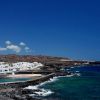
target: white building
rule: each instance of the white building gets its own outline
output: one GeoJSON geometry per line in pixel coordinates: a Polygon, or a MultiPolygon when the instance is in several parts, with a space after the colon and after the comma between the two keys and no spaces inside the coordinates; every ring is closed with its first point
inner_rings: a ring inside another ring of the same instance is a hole
{"type": "Polygon", "coordinates": [[[27,62],[22,62],[12,63],[0,62],[0,73],[10,73],[18,71],[29,70],[33,70],[38,69],[43,66],[43,64],[36,62],[31,63],[27,62]]]}

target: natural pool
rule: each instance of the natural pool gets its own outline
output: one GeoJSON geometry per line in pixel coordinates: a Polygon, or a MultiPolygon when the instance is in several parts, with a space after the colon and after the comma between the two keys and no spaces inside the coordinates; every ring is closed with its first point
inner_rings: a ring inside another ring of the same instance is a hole
{"type": "Polygon", "coordinates": [[[27,81],[31,79],[32,78],[1,78],[0,81],[0,83],[9,82],[14,82],[23,81],[27,81]]]}

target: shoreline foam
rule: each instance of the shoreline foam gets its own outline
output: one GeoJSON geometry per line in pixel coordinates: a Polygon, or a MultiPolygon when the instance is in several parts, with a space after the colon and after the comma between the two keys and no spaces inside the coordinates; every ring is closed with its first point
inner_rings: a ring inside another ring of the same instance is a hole
{"type": "Polygon", "coordinates": [[[74,75],[70,75],[66,76],[61,76],[50,78],[49,80],[34,86],[30,86],[23,88],[25,89],[34,90],[32,91],[36,90],[40,90],[37,92],[32,93],[34,94],[29,94],[29,96],[33,96],[33,97],[37,96],[41,97],[39,96],[44,97],[45,97],[50,95],[54,93],[54,91],[52,91],[49,89],[40,88],[42,87],[40,86],[46,85],[46,84],[54,82],[58,80],[59,78],[64,77],[72,77],[74,75]]]}

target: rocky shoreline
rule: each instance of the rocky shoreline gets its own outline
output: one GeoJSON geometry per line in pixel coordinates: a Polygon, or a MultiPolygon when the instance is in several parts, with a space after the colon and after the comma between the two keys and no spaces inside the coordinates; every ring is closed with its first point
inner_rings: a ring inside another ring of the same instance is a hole
{"type": "MultiPolygon", "coordinates": [[[[41,100],[41,99],[37,97],[36,99],[34,96],[34,98],[28,95],[29,94],[33,94],[34,92],[34,91],[26,89],[23,89],[23,88],[28,86],[31,85],[36,85],[46,81],[49,80],[49,79],[54,77],[55,75],[56,74],[52,73],[51,74],[44,76],[40,78],[35,79],[23,82],[9,82],[11,83],[7,82],[9,83],[4,83],[0,84],[0,96],[8,98],[8,99],[5,100],[10,100],[10,98],[14,100],[41,100]]],[[[0,97],[0,100],[4,100],[6,99],[1,99],[0,97]]],[[[39,91],[41,90],[37,90],[35,91],[39,91]]]]}
{"type": "Polygon", "coordinates": [[[24,61],[29,62],[33,62],[35,61],[43,63],[45,65],[39,70],[41,71],[35,71],[37,70],[30,72],[31,71],[23,72],[19,72],[15,74],[33,74],[31,73],[38,74],[42,74],[45,76],[37,78],[27,81],[21,82],[12,82],[4,83],[0,83],[0,100],[10,100],[10,98],[14,100],[41,100],[41,98],[37,97],[36,99],[34,96],[34,98],[28,95],[29,93],[32,94],[37,91],[42,91],[38,89],[36,90],[23,90],[23,88],[28,86],[33,85],[33,86],[41,83],[46,81],[55,76],[64,76],[72,74],[70,72],[66,72],[66,73],[60,70],[63,69],[65,67],[75,66],[80,65],[84,65],[86,63],[87,65],[87,61],[74,61],[68,58],[59,57],[43,56],[33,56],[27,55],[25,56],[21,55],[23,56],[15,55],[1,55],[0,57],[0,61],[3,61],[11,63],[14,62],[24,61]],[[7,98],[9,99],[3,99],[3,97],[7,98]]]}

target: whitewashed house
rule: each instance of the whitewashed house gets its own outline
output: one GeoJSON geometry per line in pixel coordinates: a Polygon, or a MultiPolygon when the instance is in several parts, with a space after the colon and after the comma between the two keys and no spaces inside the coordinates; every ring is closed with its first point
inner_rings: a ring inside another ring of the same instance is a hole
{"type": "Polygon", "coordinates": [[[39,69],[39,68],[43,66],[43,64],[36,62],[31,63],[27,62],[23,62],[11,63],[0,62],[0,74],[3,73],[10,73],[18,71],[31,70],[39,69]]]}

